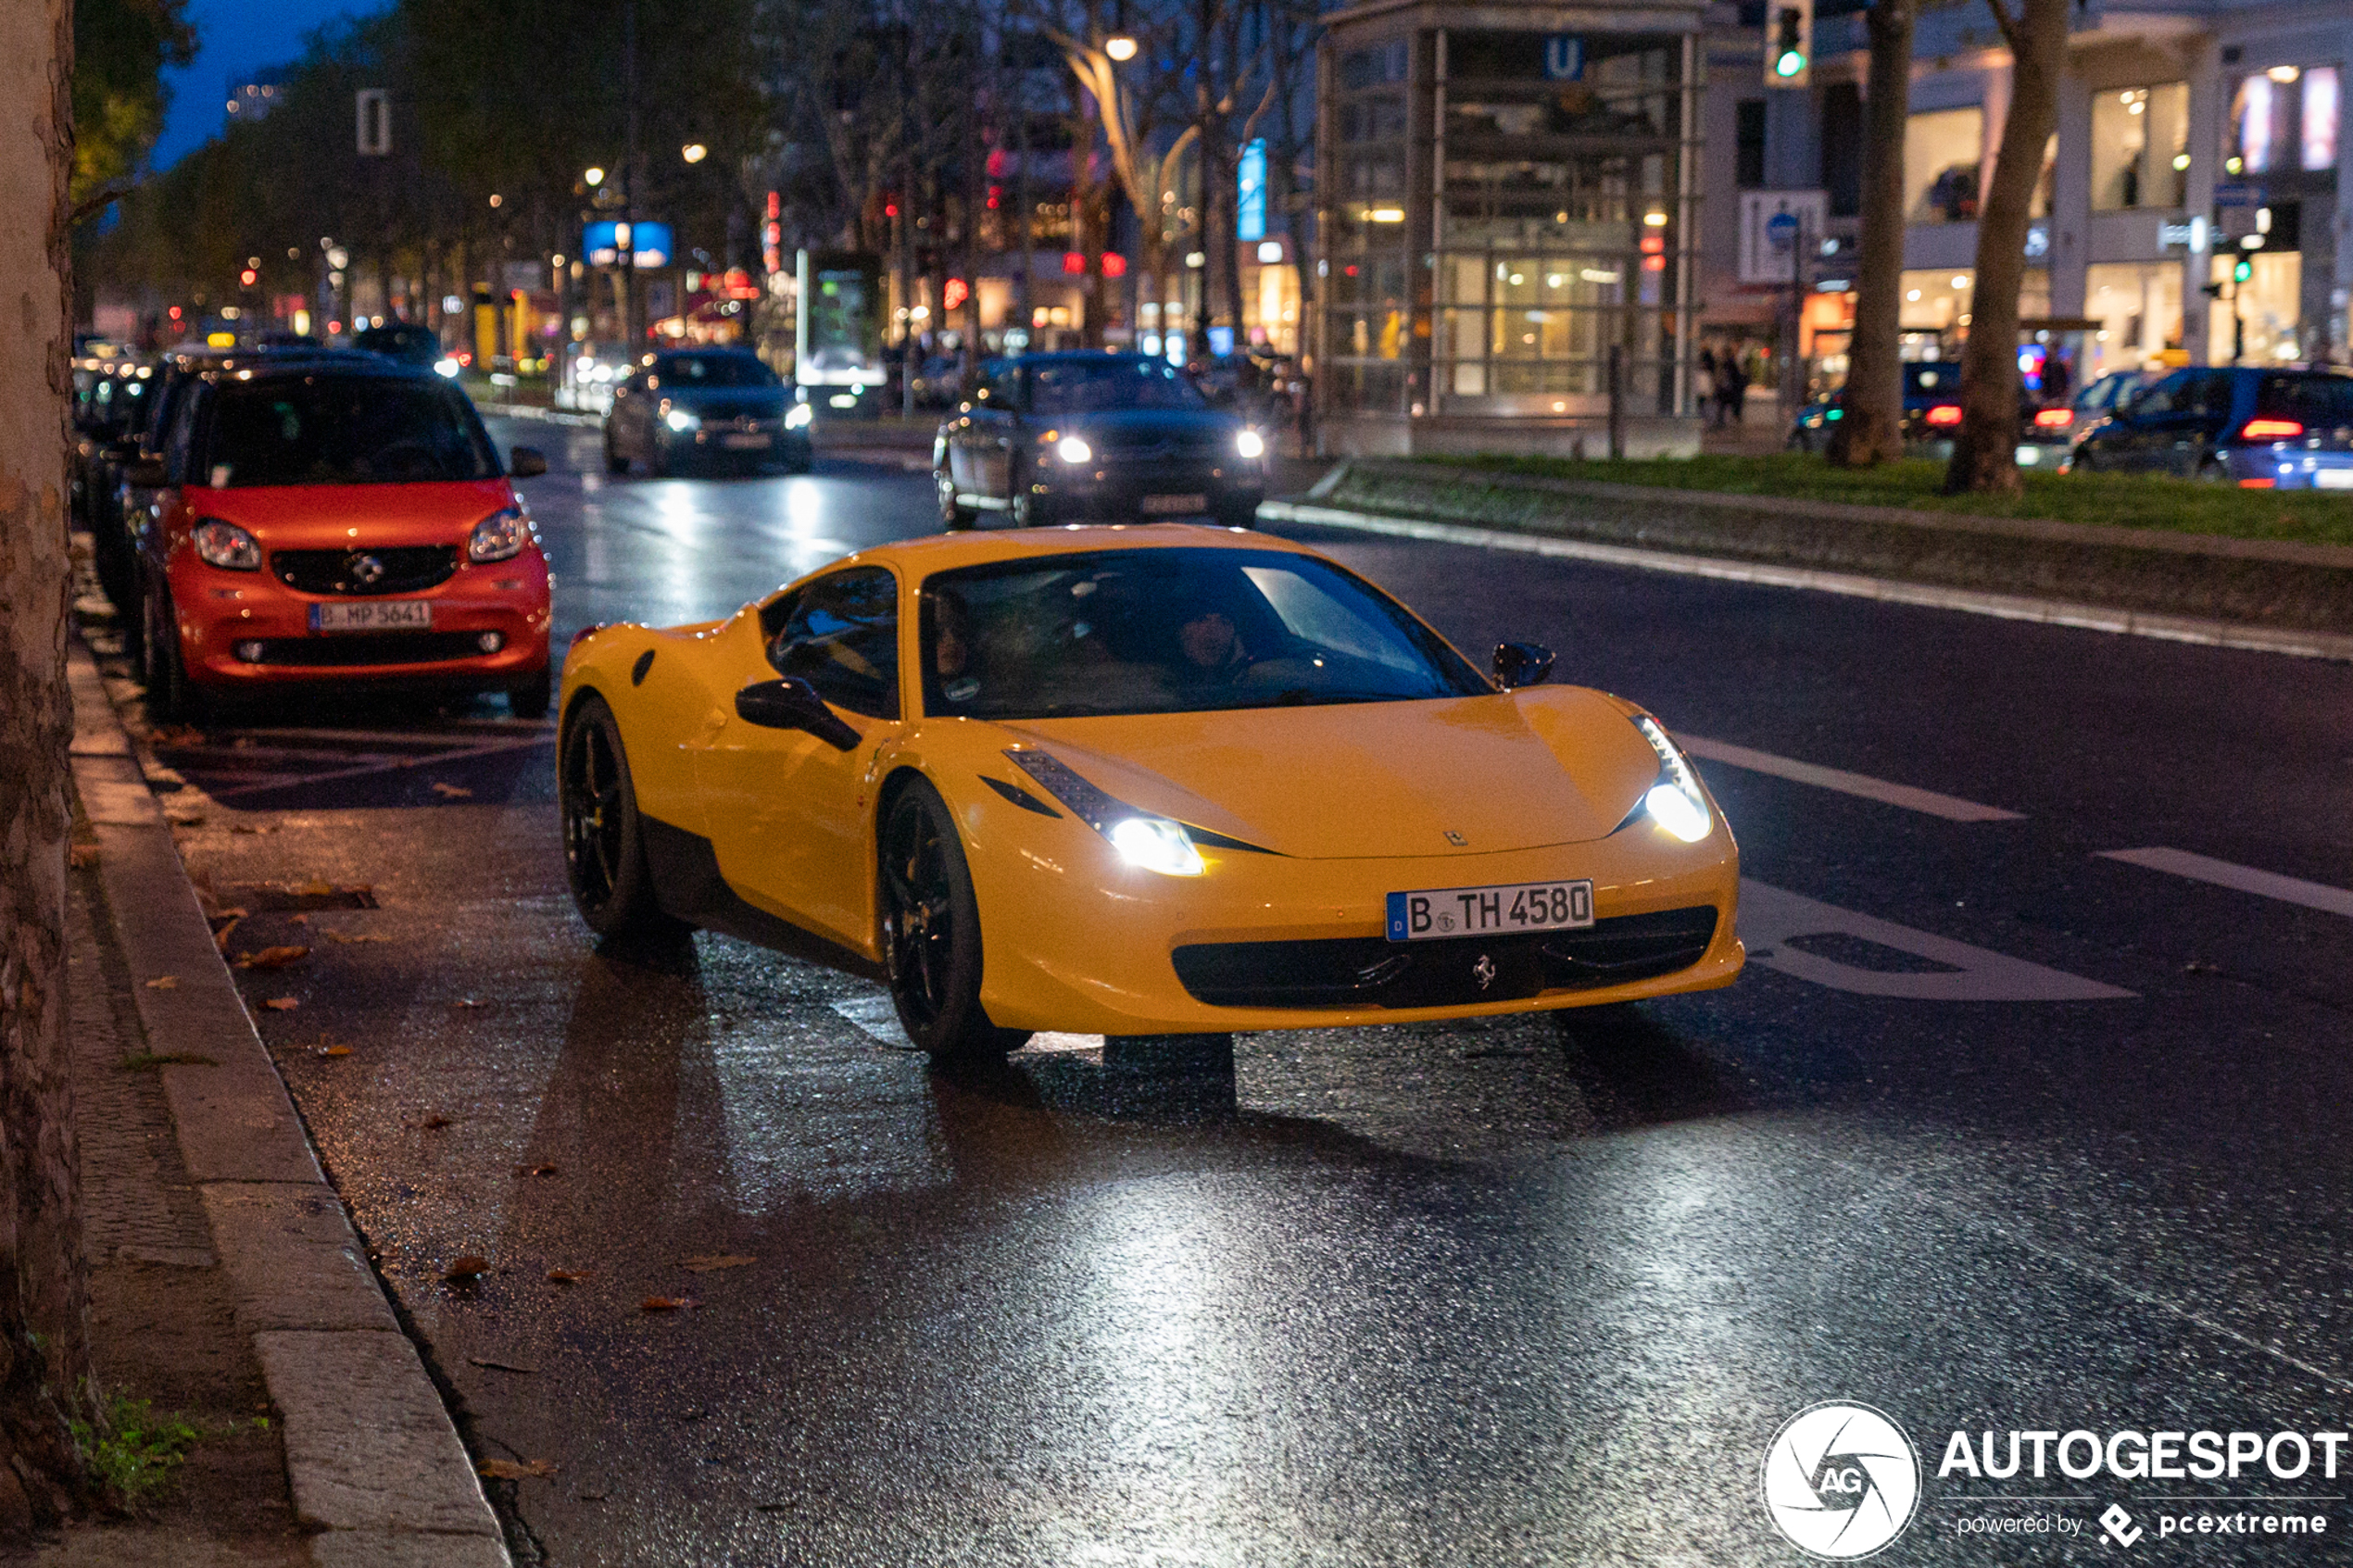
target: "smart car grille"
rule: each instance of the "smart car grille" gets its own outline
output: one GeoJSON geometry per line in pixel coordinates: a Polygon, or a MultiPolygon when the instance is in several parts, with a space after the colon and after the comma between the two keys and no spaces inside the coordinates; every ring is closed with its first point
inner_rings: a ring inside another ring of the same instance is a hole
{"type": "Polygon", "coordinates": [[[474,632],[387,632],[261,641],[261,658],[247,662],[284,666],[346,667],[438,662],[484,657],[474,632]]]}
{"type": "Polygon", "coordinates": [[[300,592],[316,595],[374,596],[426,590],[447,580],[458,568],[458,552],[452,546],[422,546],[361,549],[274,551],[271,557],[272,570],[282,582],[300,592]]]}
{"type": "Polygon", "coordinates": [[[1212,1006],[1282,1008],[1423,1008],[1522,999],[1548,991],[1593,988],[1670,973],[1698,962],[1712,942],[1718,918],[1714,907],[1704,907],[1605,919],[1586,929],[1493,938],[1463,938],[1407,944],[1367,938],[1196,945],[1176,948],[1172,957],[1179,980],[1195,999],[1212,1006]]]}

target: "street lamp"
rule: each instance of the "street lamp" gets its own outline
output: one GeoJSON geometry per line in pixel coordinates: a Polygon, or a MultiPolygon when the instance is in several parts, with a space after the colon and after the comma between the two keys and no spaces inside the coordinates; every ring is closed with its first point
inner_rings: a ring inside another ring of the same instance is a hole
{"type": "Polygon", "coordinates": [[[584,172],[584,182],[591,188],[600,186],[606,178],[606,170],[600,167],[592,166],[584,172]]]}
{"type": "Polygon", "coordinates": [[[682,157],[687,164],[698,164],[707,157],[708,149],[704,144],[698,143],[686,144],[682,149],[682,157]]]}
{"type": "Polygon", "coordinates": [[[1124,34],[1117,34],[1106,39],[1103,47],[1104,53],[1114,62],[1125,63],[1134,58],[1138,52],[1139,44],[1133,37],[1124,34]]]}

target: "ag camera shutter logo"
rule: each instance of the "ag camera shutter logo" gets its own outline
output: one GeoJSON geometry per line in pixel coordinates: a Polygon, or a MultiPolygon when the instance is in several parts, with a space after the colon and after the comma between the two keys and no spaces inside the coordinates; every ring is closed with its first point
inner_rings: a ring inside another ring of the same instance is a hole
{"type": "Polygon", "coordinates": [[[1919,1462],[1913,1445],[1894,1420],[1871,1406],[1831,1400],[1806,1408],[1784,1424],[1772,1441],[1763,1467],[1763,1495],[1768,1512],[1785,1537],[1811,1556],[1840,1561],[1868,1558],[1894,1541],[1909,1524],[1917,1508],[1920,1487],[1919,1462]]]}

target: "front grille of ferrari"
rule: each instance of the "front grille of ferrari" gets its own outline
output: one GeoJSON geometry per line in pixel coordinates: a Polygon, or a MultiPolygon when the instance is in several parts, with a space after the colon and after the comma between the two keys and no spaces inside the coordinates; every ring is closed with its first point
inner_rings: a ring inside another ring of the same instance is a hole
{"type": "Polygon", "coordinates": [[[316,595],[372,596],[417,592],[438,585],[454,574],[458,564],[457,549],[447,545],[354,549],[277,550],[271,557],[271,569],[281,581],[300,592],[316,595]]]}
{"type": "Polygon", "coordinates": [[[1176,948],[1172,958],[1180,981],[1194,999],[1212,1006],[1266,1008],[1424,1008],[1523,999],[1549,991],[1594,988],[1671,973],[1700,961],[1714,938],[1718,914],[1711,905],[1600,920],[1592,928],[1536,934],[1395,944],[1381,937],[1195,945],[1176,948]]]}

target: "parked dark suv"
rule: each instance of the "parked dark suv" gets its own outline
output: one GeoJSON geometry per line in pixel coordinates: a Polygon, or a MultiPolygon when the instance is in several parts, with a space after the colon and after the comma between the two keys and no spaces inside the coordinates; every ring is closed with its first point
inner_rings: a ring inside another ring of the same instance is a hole
{"type": "Polygon", "coordinates": [[[2227,367],[2182,369],[2143,388],[2084,434],[2074,449],[2074,465],[2090,470],[2165,473],[2253,488],[2353,489],[2353,375],[2321,369],[2227,367]]]}

